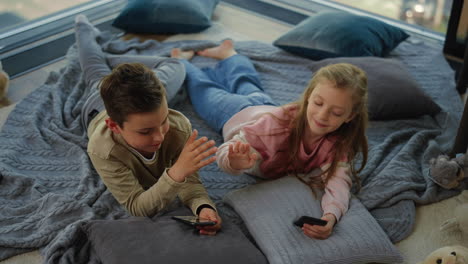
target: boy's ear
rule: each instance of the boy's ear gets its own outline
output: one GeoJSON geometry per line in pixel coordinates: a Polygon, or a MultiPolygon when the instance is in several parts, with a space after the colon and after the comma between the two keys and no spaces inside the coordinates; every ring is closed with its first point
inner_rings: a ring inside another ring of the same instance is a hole
{"type": "Polygon", "coordinates": [[[121,130],[120,129],[120,128],[117,123],[110,118],[107,118],[105,121],[108,128],[113,132],[117,134],[119,134],[121,130]]]}

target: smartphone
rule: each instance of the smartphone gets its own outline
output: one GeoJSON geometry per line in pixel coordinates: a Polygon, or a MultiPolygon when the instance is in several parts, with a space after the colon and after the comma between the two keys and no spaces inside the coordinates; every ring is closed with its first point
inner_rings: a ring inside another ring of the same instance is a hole
{"type": "Polygon", "coordinates": [[[301,227],[305,224],[315,225],[324,226],[327,224],[327,221],[318,218],[307,216],[302,216],[294,222],[294,225],[301,227]]]}
{"type": "Polygon", "coordinates": [[[204,219],[201,219],[196,216],[172,216],[172,219],[186,224],[192,226],[196,227],[197,226],[211,226],[216,225],[216,222],[204,219]]]}

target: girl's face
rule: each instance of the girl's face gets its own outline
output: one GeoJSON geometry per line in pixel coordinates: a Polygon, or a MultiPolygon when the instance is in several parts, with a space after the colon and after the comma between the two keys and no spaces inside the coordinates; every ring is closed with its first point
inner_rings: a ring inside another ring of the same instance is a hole
{"type": "Polygon", "coordinates": [[[353,105],[352,92],[348,89],[341,89],[336,87],[332,82],[325,80],[319,82],[311,94],[308,99],[307,114],[307,123],[309,131],[306,131],[306,135],[313,136],[323,136],[338,129],[343,123],[351,121],[354,116],[352,112],[353,105]]]}
{"type": "Polygon", "coordinates": [[[143,155],[148,156],[152,156],[154,152],[159,149],[169,129],[168,110],[167,103],[164,101],[158,109],[152,112],[140,113],[131,114],[127,116],[127,119],[124,123],[123,128],[114,123],[114,126],[107,121],[107,125],[111,128],[113,132],[121,134],[121,135],[128,144],[143,155]]]}

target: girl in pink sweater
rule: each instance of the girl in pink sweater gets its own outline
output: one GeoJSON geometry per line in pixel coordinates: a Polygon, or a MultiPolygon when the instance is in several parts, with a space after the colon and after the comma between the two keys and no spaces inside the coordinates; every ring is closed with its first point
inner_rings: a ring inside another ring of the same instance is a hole
{"type": "Polygon", "coordinates": [[[302,229],[307,236],[323,240],[331,235],[334,226],[348,209],[352,179],[359,183],[357,175],[365,166],[367,159],[367,139],[365,133],[368,121],[367,104],[367,76],[359,67],[344,63],[328,65],[316,72],[299,100],[282,106],[277,106],[273,99],[263,91],[256,71],[249,59],[236,53],[231,40],[224,40],[220,46],[197,52],[198,55],[221,60],[215,68],[199,69],[187,61],[194,55],[193,51],[172,50],[171,56],[182,60],[186,68],[187,89],[195,110],[212,128],[222,133],[225,142],[220,146],[216,155],[219,167],[231,174],[247,173],[262,178],[273,179],[289,174],[293,174],[313,188],[324,190],[321,203],[323,211],[322,219],[328,222],[326,226],[321,226],[304,224],[302,229]],[[361,158],[360,167],[357,171],[354,165],[354,159],[359,153],[361,158]]]}

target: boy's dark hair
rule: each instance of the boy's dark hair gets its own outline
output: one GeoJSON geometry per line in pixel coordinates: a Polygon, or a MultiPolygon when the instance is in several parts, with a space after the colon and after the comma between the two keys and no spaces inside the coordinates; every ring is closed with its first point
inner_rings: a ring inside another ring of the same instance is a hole
{"type": "Polygon", "coordinates": [[[126,63],[118,65],[111,73],[103,78],[100,83],[100,93],[104,103],[105,108],[109,117],[121,127],[129,114],[151,112],[158,109],[161,105],[166,94],[165,89],[162,84],[153,71],[143,64],[139,63],[126,63]]]}

